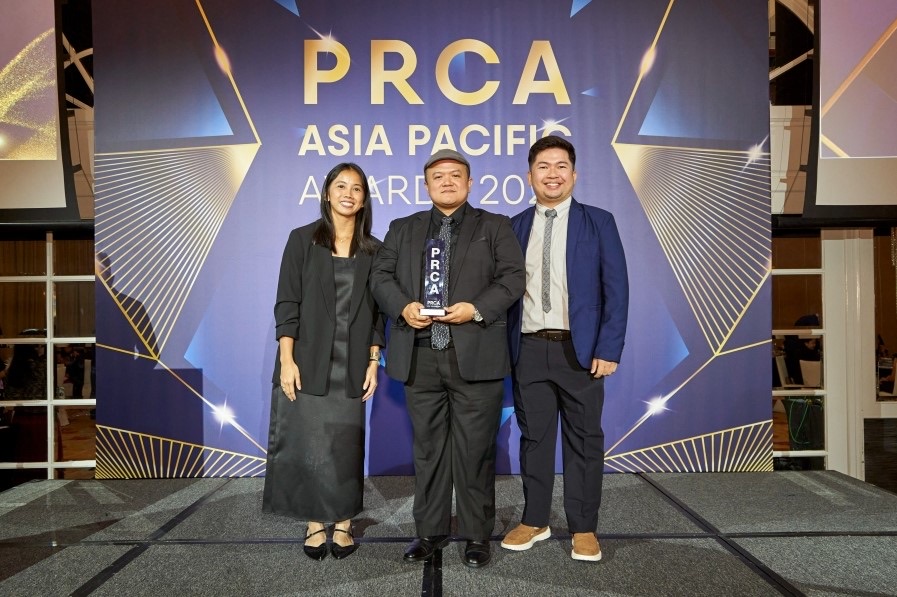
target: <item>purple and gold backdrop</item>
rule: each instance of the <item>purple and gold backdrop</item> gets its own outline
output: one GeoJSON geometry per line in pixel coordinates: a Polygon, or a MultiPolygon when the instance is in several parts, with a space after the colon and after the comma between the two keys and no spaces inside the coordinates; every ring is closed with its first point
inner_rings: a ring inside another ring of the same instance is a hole
{"type": "MultiPolygon", "coordinates": [[[[430,207],[420,172],[426,156],[443,146],[459,149],[472,160],[473,205],[513,216],[533,200],[526,179],[528,145],[551,131],[569,137],[578,150],[576,199],[614,212],[629,261],[631,290],[630,324],[620,372],[608,381],[604,421],[609,471],[771,470],[768,109],[766,2],[581,0],[568,2],[460,0],[435,10],[428,2],[396,1],[381,7],[358,1],[317,2],[210,0],[94,1],[98,284],[98,477],[264,475],[271,374],[276,347],[272,311],[279,259],[289,230],[319,217],[319,182],[334,163],[355,160],[369,174],[374,195],[375,234],[382,239],[390,220],[430,207]]],[[[412,473],[410,430],[401,387],[385,378],[369,407],[367,471],[372,475],[412,473]]],[[[499,439],[499,472],[518,472],[518,435],[508,392],[499,439]]]]}

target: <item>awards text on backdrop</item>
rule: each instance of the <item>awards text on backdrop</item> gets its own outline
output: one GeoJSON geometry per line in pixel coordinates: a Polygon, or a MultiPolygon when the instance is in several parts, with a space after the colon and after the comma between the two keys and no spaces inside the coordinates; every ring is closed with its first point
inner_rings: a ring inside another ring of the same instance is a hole
{"type": "MultiPolygon", "coordinates": [[[[543,121],[539,123],[439,124],[408,123],[401,132],[387,129],[383,124],[369,125],[336,123],[320,126],[312,122],[304,125],[298,155],[324,157],[395,155],[429,155],[441,149],[452,149],[473,156],[488,154],[513,156],[519,151],[525,153],[538,138],[553,134],[572,137],[571,129],[555,121],[543,121]]],[[[401,40],[370,40],[370,105],[385,105],[387,85],[391,86],[406,105],[423,105],[424,101],[409,80],[418,67],[417,54],[410,44],[401,40]],[[392,64],[399,63],[395,68],[386,68],[388,54],[392,64]]],[[[568,106],[572,102],[550,40],[532,40],[511,104],[524,105],[533,94],[550,95],[557,106],[568,106]],[[537,79],[540,68],[544,74],[544,79],[537,79]]],[[[438,56],[435,67],[435,86],[447,101],[463,106],[477,106],[492,100],[503,81],[487,79],[474,91],[462,91],[452,80],[449,66],[454,58],[467,53],[477,54],[486,64],[500,64],[499,54],[487,43],[476,39],[461,39],[447,45],[438,56]]],[[[339,85],[349,71],[352,62],[349,49],[333,38],[304,40],[304,105],[317,105],[322,86],[339,85]],[[330,68],[319,66],[323,55],[329,55],[330,68]]],[[[377,181],[370,177],[372,198],[382,204],[429,205],[429,197],[421,191],[422,176],[412,180],[400,175],[389,175],[377,181]]],[[[486,173],[478,181],[486,189],[479,201],[480,205],[518,204],[529,197],[525,180],[516,174],[502,178],[486,173]]],[[[320,197],[317,180],[310,175],[299,200],[300,204],[320,197]]]]}
{"type": "MultiPolygon", "coordinates": [[[[409,124],[402,136],[407,139],[407,155],[414,156],[419,148],[426,149],[426,156],[445,147],[461,151],[476,157],[491,150],[494,155],[513,155],[516,147],[527,148],[540,136],[558,133],[570,136],[570,130],[558,123],[536,124],[515,124],[495,125],[469,124],[456,131],[444,124],[437,126],[435,132],[426,124],[409,124]]],[[[302,156],[310,154],[322,156],[369,156],[380,151],[384,155],[394,155],[392,137],[382,124],[365,128],[360,125],[332,124],[324,132],[313,122],[306,126],[298,154],[302,156]]],[[[402,40],[371,40],[370,55],[370,105],[385,105],[386,86],[391,85],[408,105],[423,105],[424,101],[408,81],[417,68],[417,56],[412,46],[402,40]],[[398,68],[386,69],[387,54],[397,55],[402,63],[398,68]]],[[[571,99],[549,40],[533,40],[520,75],[512,104],[525,105],[532,94],[550,94],[557,105],[570,105],[571,99]],[[546,78],[542,81],[536,78],[540,67],[544,70],[546,78]]],[[[462,39],[451,43],[442,50],[435,65],[435,83],[447,101],[464,106],[475,106],[488,102],[500,88],[501,80],[487,80],[475,91],[462,91],[452,82],[449,67],[454,57],[470,52],[481,57],[486,64],[497,64],[501,61],[496,51],[487,43],[474,39],[462,39]]],[[[304,40],[304,104],[317,105],[319,86],[338,84],[349,72],[351,57],[348,48],[331,38],[304,40]],[[332,68],[322,69],[319,65],[319,55],[332,55],[336,59],[332,68]]]]}

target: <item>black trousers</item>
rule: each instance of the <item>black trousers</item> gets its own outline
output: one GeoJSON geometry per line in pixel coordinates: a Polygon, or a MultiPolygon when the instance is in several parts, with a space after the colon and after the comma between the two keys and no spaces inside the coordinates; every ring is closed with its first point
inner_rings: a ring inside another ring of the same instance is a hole
{"type": "Polygon", "coordinates": [[[601,425],[604,396],[604,378],[596,379],[576,361],[572,341],[553,342],[546,339],[522,336],[519,357],[514,369],[513,384],[516,417],[521,431],[520,460],[525,502],[522,523],[536,527],[547,526],[550,514],[554,477],[554,466],[559,415],[561,423],[564,482],[564,506],[569,532],[596,532],[601,498],[604,462],[604,435],[601,425]]]}
{"type": "Polygon", "coordinates": [[[495,520],[495,474],[496,438],[499,425],[503,393],[503,380],[469,382],[461,379],[454,347],[439,351],[423,346],[414,349],[409,380],[405,383],[406,402],[413,428],[413,449],[415,469],[415,491],[413,511],[418,536],[451,535],[452,492],[454,487],[457,510],[458,534],[467,539],[484,540],[491,536],[495,520]]]}

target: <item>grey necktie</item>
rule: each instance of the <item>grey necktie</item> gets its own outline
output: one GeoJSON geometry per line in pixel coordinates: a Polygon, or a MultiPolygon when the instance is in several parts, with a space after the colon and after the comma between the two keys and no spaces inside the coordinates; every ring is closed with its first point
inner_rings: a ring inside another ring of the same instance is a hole
{"type": "Polygon", "coordinates": [[[542,308],[543,312],[550,312],[551,308],[550,293],[550,274],[551,252],[551,242],[553,222],[557,214],[556,209],[546,209],[545,214],[546,220],[545,224],[542,260],[542,281],[541,288],[542,308]]]}
{"type": "MultiPolygon", "coordinates": [[[[446,301],[448,300],[451,248],[451,240],[453,219],[450,217],[443,217],[438,235],[438,238],[444,242],[444,255],[443,290],[446,301]]],[[[436,350],[443,350],[448,347],[451,338],[449,325],[444,323],[434,322],[431,327],[431,347],[436,350]]]]}

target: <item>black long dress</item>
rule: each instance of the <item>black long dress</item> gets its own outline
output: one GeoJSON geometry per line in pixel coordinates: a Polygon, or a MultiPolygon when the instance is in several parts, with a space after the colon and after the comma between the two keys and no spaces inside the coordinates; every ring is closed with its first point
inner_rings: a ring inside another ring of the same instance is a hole
{"type": "MultiPolygon", "coordinates": [[[[363,508],[363,467],[365,416],[364,403],[358,398],[348,398],[345,381],[347,360],[348,314],[354,278],[355,260],[350,258],[333,257],[336,297],[337,326],[335,332],[327,392],[321,397],[298,392],[296,400],[291,403],[277,384],[273,385],[269,439],[263,510],[304,520],[323,522],[334,522],[349,519],[359,514],[363,508]]],[[[298,363],[301,377],[302,364],[298,363]]]]}

